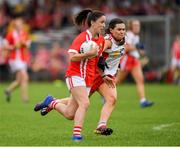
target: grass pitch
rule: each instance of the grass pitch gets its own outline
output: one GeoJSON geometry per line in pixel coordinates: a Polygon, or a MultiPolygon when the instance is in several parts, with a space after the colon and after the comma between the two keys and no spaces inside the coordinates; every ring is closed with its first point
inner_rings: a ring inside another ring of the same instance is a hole
{"type": "Polygon", "coordinates": [[[65,97],[69,95],[68,91],[64,83],[57,82],[53,83],[30,83],[29,89],[30,99],[30,103],[24,104],[19,97],[20,97],[19,88],[13,93],[11,102],[9,103],[5,102],[3,91],[7,85],[7,83],[4,84],[0,83],[0,146],[73,146],[130,146],[128,145],[135,146],[176,146],[180,145],[180,87],[171,85],[157,85],[159,84],[146,85],[146,94],[149,99],[155,102],[154,107],[141,109],[139,105],[139,100],[136,93],[136,88],[134,84],[130,85],[122,85],[118,87],[118,101],[115,109],[109,121],[108,126],[114,129],[114,133],[110,136],[102,136],[96,135],[92,132],[96,127],[99,117],[102,104],[100,97],[97,93],[91,97],[91,104],[86,117],[83,132],[84,140],[81,142],[73,142],[71,139],[73,122],[65,119],[55,111],[51,112],[48,116],[43,117],[33,111],[33,108],[36,103],[44,98],[47,94],[51,94],[56,97],[65,97]]]}

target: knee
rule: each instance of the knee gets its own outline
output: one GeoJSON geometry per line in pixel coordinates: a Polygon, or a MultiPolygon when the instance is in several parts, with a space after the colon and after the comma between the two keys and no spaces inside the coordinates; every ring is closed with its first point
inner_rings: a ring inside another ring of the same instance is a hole
{"type": "Polygon", "coordinates": [[[23,75],[23,80],[24,82],[28,82],[29,80],[29,79],[28,75],[23,75]]]}
{"type": "Polygon", "coordinates": [[[66,118],[69,120],[74,120],[74,115],[70,114],[69,114],[65,116],[67,117],[66,118]]]}
{"type": "Polygon", "coordinates": [[[86,110],[88,109],[90,105],[90,101],[88,100],[83,102],[78,106],[81,107],[86,110]]]}
{"type": "Polygon", "coordinates": [[[19,82],[26,83],[30,80],[29,79],[28,75],[23,73],[22,75],[21,73],[21,81],[19,82]]]}
{"type": "Polygon", "coordinates": [[[143,78],[139,78],[139,81],[138,79],[137,84],[142,84],[140,85],[144,84],[144,78],[142,77],[143,78]]]}
{"type": "Polygon", "coordinates": [[[106,103],[112,106],[114,106],[115,105],[117,101],[117,97],[114,95],[112,95],[108,97],[107,96],[106,103]]]}
{"type": "Polygon", "coordinates": [[[67,111],[65,114],[65,117],[69,120],[74,120],[75,113],[71,113],[67,111]]]}

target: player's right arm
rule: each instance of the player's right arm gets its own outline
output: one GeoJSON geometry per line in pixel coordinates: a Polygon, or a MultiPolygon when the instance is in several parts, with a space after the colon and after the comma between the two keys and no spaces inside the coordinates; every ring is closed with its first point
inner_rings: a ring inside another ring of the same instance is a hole
{"type": "Polygon", "coordinates": [[[136,46],[133,44],[133,34],[131,32],[127,32],[127,35],[125,40],[126,42],[124,46],[125,47],[125,51],[128,52],[135,50],[137,50],[136,46]]]}
{"type": "Polygon", "coordinates": [[[126,43],[125,46],[125,51],[127,52],[135,50],[137,50],[136,46],[135,45],[126,43]]]}
{"type": "Polygon", "coordinates": [[[89,59],[94,57],[97,56],[98,52],[97,46],[96,48],[93,48],[88,51],[89,52],[83,53],[75,53],[69,52],[70,60],[75,62],[80,61],[85,59],[89,59]]]}
{"type": "Polygon", "coordinates": [[[96,47],[89,50],[88,52],[84,53],[80,53],[80,48],[83,42],[86,41],[86,37],[85,34],[82,33],[78,36],[77,36],[70,47],[69,51],[68,49],[69,56],[71,61],[76,62],[86,59],[89,59],[97,55],[98,53],[98,48],[96,47]]]}

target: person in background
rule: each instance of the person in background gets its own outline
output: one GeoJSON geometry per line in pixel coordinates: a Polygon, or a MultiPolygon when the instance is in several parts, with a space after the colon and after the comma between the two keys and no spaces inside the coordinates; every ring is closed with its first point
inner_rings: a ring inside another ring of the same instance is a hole
{"type": "Polygon", "coordinates": [[[171,55],[172,55],[171,67],[170,71],[171,69],[173,79],[175,84],[180,84],[180,35],[176,35],[175,39],[172,46],[172,51],[171,55]]]}
{"type": "Polygon", "coordinates": [[[137,91],[137,92],[140,99],[140,106],[143,108],[151,106],[155,103],[152,102],[147,100],[145,95],[144,80],[142,69],[142,67],[139,59],[140,57],[138,49],[138,47],[137,47],[140,42],[140,36],[139,38],[140,28],[140,21],[135,19],[131,20],[129,20],[128,25],[128,30],[126,36],[126,43],[125,47],[126,49],[126,53],[120,61],[120,68],[118,72],[116,77],[116,81],[117,85],[121,84],[130,72],[136,83],[137,91]]]}
{"type": "Polygon", "coordinates": [[[8,80],[9,73],[7,61],[8,50],[5,50],[5,46],[6,42],[4,38],[0,36],[0,81],[3,81],[8,80]]]}
{"type": "Polygon", "coordinates": [[[12,92],[19,86],[20,86],[21,90],[21,97],[24,102],[28,102],[29,98],[28,93],[28,81],[29,77],[27,71],[27,63],[29,59],[29,55],[28,49],[30,45],[30,40],[28,32],[24,29],[25,24],[22,18],[17,18],[13,20],[12,19],[11,25],[7,34],[5,38],[7,43],[5,47],[6,51],[7,49],[9,53],[8,56],[8,61],[10,68],[11,72],[15,74],[15,80],[5,89],[6,101],[8,102],[10,101],[12,92]]]}
{"type": "Polygon", "coordinates": [[[67,50],[66,50],[60,46],[59,42],[54,42],[52,45],[52,47],[50,53],[50,60],[49,71],[51,74],[51,79],[54,80],[59,79],[64,80],[65,73],[69,62],[68,54],[67,50]]]}

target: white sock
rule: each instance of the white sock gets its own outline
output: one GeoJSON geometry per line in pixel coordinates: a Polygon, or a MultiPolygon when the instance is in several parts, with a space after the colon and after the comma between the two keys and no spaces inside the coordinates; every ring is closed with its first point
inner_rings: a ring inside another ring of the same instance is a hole
{"type": "Polygon", "coordinates": [[[140,99],[140,103],[142,103],[146,101],[146,98],[144,97],[140,99]]]}
{"type": "Polygon", "coordinates": [[[106,122],[104,121],[100,121],[98,124],[97,128],[104,127],[106,127],[106,122]]]}

